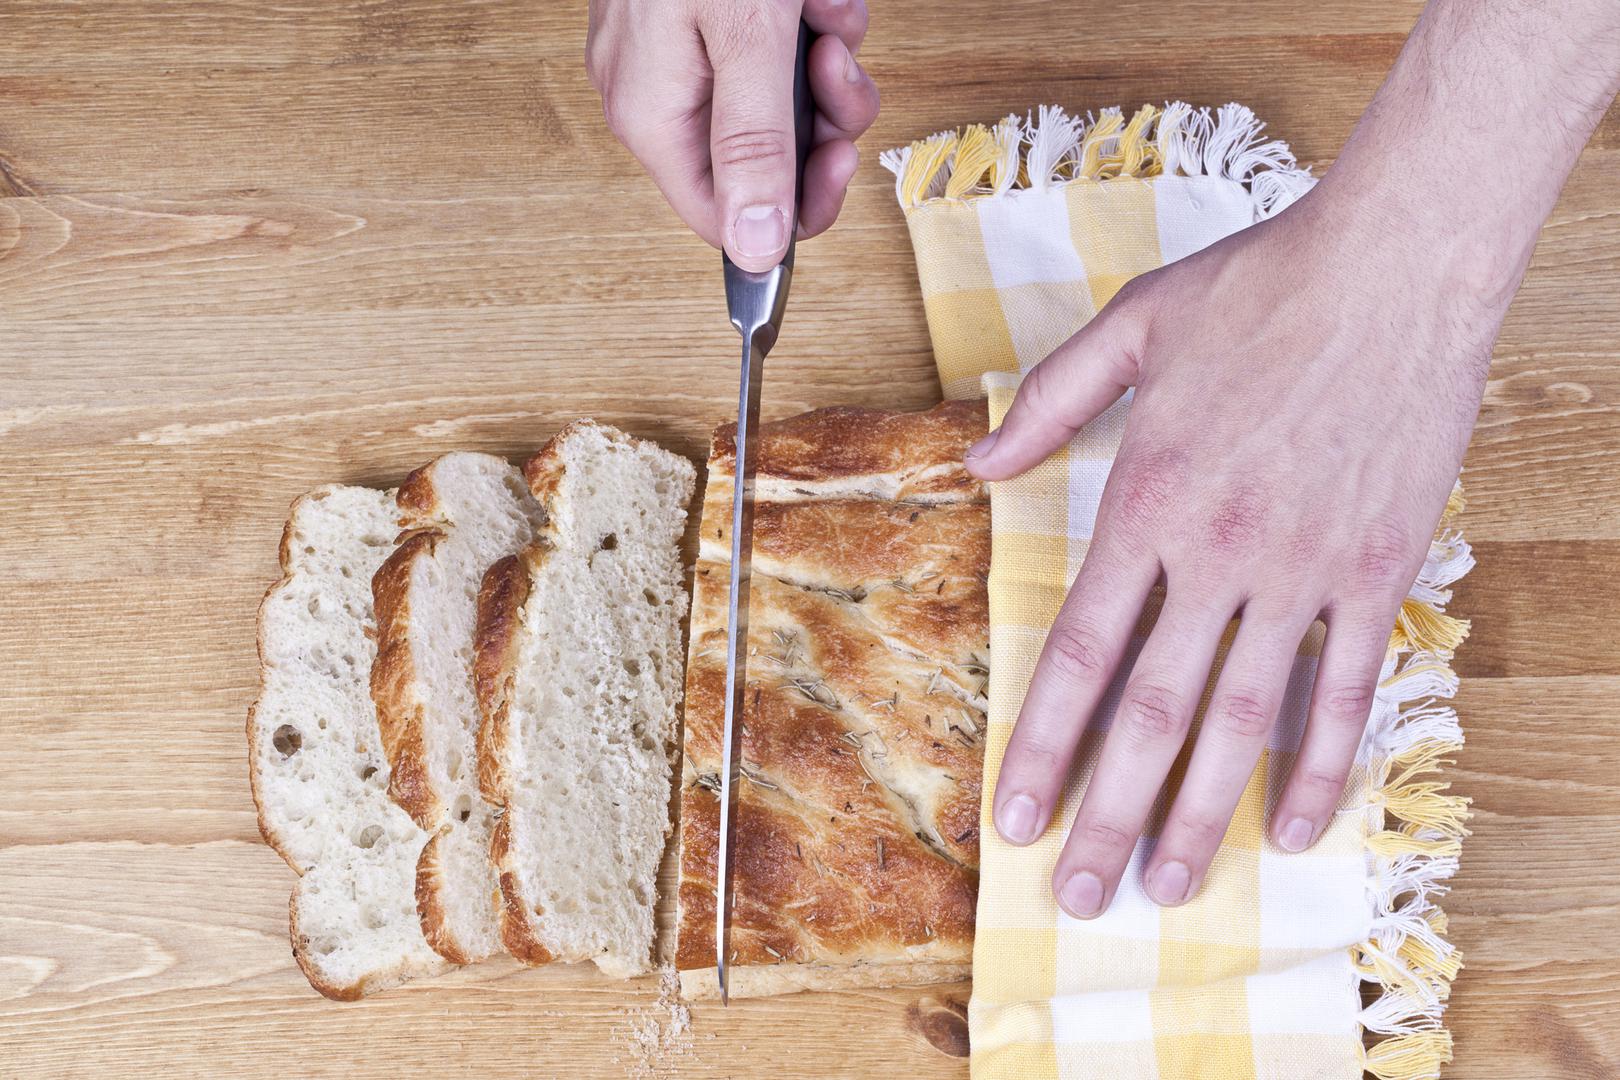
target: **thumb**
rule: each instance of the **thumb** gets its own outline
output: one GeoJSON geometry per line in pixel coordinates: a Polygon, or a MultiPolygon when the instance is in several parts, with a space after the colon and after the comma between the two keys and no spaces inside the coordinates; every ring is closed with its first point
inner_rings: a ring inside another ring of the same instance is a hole
{"type": "Polygon", "coordinates": [[[1024,378],[1001,426],[968,449],[963,461],[970,473],[982,480],[1002,480],[1017,476],[1043,461],[1065,444],[1087,423],[1107,409],[1136,381],[1139,325],[1133,316],[1108,308],[1035,367],[1024,378]]]}
{"type": "Polygon", "coordinates": [[[732,19],[703,33],[714,75],[710,136],[710,150],[719,230],[726,252],[738,266],[751,271],[770,270],[783,258],[795,218],[796,150],[792,93],[799,21],[779,13],[782,5],[763,5],[756,19],[732,19]]]}

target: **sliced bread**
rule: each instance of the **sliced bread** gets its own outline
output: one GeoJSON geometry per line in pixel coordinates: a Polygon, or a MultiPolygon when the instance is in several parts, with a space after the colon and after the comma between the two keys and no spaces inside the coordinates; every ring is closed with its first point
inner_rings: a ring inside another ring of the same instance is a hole
{"type": "Polygon", "coordinates": [[[687,605],[679,549],[696,475],[691,463],[650,443],[589,420],[564,427],[524,468],[529,487],[548,515],[536,544],[491,566],[480,589],[476,651],[477,689],[484,720],[479,735],[479,778],[485,798],[501,808],[489,851],[500,876],[502,939],[513,954],[528,963],[592,960],[608,974],[627,976],[647,971],[652,963],[656,875],[670,827],[671,758],[682,684],[682,624],[687,605]]]}
{"type": "Polygon", "coordinates": [[[306,495],[294,502],[279,548],[283,577],[267,594],[259,610],[260,697],[248,715],[250,777],[262,835],[300,875],[289,902],[294,957],[314,988],[330,998],[349,1000],[446,967],[423,937],[411,896],[417,858],[427,835],[388,796],[389,771],[367,682],[375,651],[370,579],[395,545],[395,510],[391,492],[332,485],[306,495]]]}
{"type": "Polygon", "coordinates": [[[471,963],[499,952],[495,874],[488,856],[494,814],[478,792],[476,746],[479,717],[473,686],[473,647],[477,593],[483,574],[495,561],[529,546],[542,515],[519,470],[501,457],[461,451],[444,455],[409,475],[396,494],[400,525],[409,531],[372,580],[378,631],[378,657],[371,669],[371,691],[391,769],[390,794],[429,834],[417,864],[416,899],[424,934],[435,952],[457,964],[471,963]]]}

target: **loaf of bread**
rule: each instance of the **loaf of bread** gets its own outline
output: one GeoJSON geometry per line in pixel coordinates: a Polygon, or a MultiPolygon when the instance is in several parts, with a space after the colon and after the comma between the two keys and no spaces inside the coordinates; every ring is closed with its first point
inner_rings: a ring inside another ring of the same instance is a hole
{"type": "MultiPolygon", "coordinates": [[[[984,403],[951,402],[914,415],[849,408],[823,409],[762,427],[756,485],[748,664],[736,817],[730,991],[734,996],[958,979],[969,972],[974,922],[988,645],[989,508],[984,490],[961,466],[964,450],[987,429],[984,403]]],[[[735,428],[727,424],[714,434],[704,501],[690,635],[680,807],[680,862],[677,964],[687,996],[713,997],[715,895],[735,428]]]]}
{"type": "Polygon", "coordinates": [[[261,833],[299,875],[290,902],[292,950],[309,983],[327,997],[349,1000],[446,967],[423,937],[412,895],[417,859],[427,835],[387,795],[390,774],[367,682],[375,652],[370,579],[396,545],[395,507],[391,492],[336,486],[315,491],[295,501],[280,544],[282,579],[269,590],[260,608],[258,634],[262,691],[247,721],[251,781],[261,833]]]}
{"type": "Polygon", "coordinates": [[[610,975],[632,975],[648,970],[653,957],[656,875],[670,827],[671,756],[682,684],[681,624],[687,607],[679,548],[694,483],[694,467],[684,459],[604,425],[582,420],[562,429],[524,468],[530,489],[546,515],[535,544],[491,566],[479,593],[476,650],[477,692],[483,716],[478,745],[479,777],[484,797],[499,809],[491,847],[502,898],[500,925],[505,947],[526,963],[591,960],[610,975]]]}
{"type": "Polygon", "coordinates": [[[389,793],[429,835],[417,863],[414,895],[429,946],[452,963],[468,964],[500,951],[496,877],[488,856],[494,813],[478,791],[476,737],[480,720],[473,684],[473,645],[478,587],[489,565],[530,545],[543,515],[518,470],[503,458],[459,451],[441,456],[412,474],[401,484],[396,497],[402,540],[372,580],[379,651],[370,673],[371,691],[391,772],[389,793]]]}

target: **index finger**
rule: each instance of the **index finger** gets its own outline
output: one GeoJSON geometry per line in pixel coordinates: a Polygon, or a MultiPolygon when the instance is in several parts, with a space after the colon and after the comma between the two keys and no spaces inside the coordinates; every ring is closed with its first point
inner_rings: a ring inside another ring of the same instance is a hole
{"type": "Polygon", "coordinates": [[[865,0],[806,0],[802,13],[803,18],[813,31],[820,35],[832,35],[838,37],[852,54],[857,52],[866,32],[868,24],[868,11],[865,0]]]}

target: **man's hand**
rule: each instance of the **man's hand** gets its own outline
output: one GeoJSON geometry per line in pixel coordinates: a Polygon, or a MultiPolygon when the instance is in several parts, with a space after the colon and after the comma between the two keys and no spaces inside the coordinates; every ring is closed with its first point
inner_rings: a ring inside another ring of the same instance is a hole
{"type": "Polygon", "coordinates": [[[1161,578],[1167,587],[1162,612],[1134,667],[1053,883],[1064,908],[1080,918],[1106,908],[1187,733],[1227,623],[1240,614],[1242,622],[1215,687],[1189,767],[1147,869],[1147,890],[1161,904],[1178,904],[1196,893],[1274,724],[1301,638],[1319,616],[1328,626],[1305,739],[1275,817],[1273,836],[1288,851],[1309,847],[1334,812],[1364,726],[1395,614],[1423,560],[1467,443],[1489,362],[1490,345],[1508,295],[1478,296],[1466,281],[1441,275],[1414,241],[1334,218],[1337,207],[1311,196],[1278,217],[1131,283],[1088,327],[1028,374],[1001,428],[969,453],[968,467],[982,479],[1004,479],[1040,462],[1132,385],[1136,390],[1125,438],[1106,486],[1090,551],[1046,643],[1004,760],[994,803],[997,828],[1013,844],[1033,841],[1050,821],[1084,726],[1120,664],[1148,593],[1161,578]]]}
{"type": "Polygon", "coordinates": [[[863,0],[592,0],[586,70],[602,97],[609,127],[643,164],[677,213],[692,229],[747,270],[766,270],[781,260],[788,242],[787,227],[794,220],[795,148],[792,90],[800,14],[819,35],[809,54],[810,84],[817,108],[812,152],[807,162],[797,236],[814,236],[835,220],[859,159],[853,141],[871,125],[878,111],[878,90],[854,57],[868,24],[863,0]]]}
{"type": "Polygon", "coordinates": [[[968,452],[969,470],[988,481],[1012,477],[1043,460],[1131,386],[1136,390],[1123,441],[1104,493],[1089,554],[1047,638],[1002,765],[993,801],[996,828],[1009,843],[1028,844],[1048,827],[1082,733],[1120,664],[1149,590],[1164,581],[1161,615],[1135,663],[1052,882],[1061,906],[1077,918],[1095,917],[1108,906],[1204,693],[1220,638],[1234,615],[1242,619],[1212,694],[1187,770],[1145,869],[1146,891],[1161,904],[1178,904],[1196,894],[1277,717],[1297,647],[1316,618],[1327,628],[1302,745],[1270,826],[1275,843],[1294,852],[1313,844],[1333,815],[1366,722],[1391,626],[1421,563],[1466,449],[1501,320],[1564,178],[1620,83],[1620,7],[1608,0],[1529,5],[1488,0],[1432,0],[1391,74],[1333,168],[1311,194],[1281,215],[1129,284],[1090,324],[1028,374],[1002,426],[968,452]]]}

